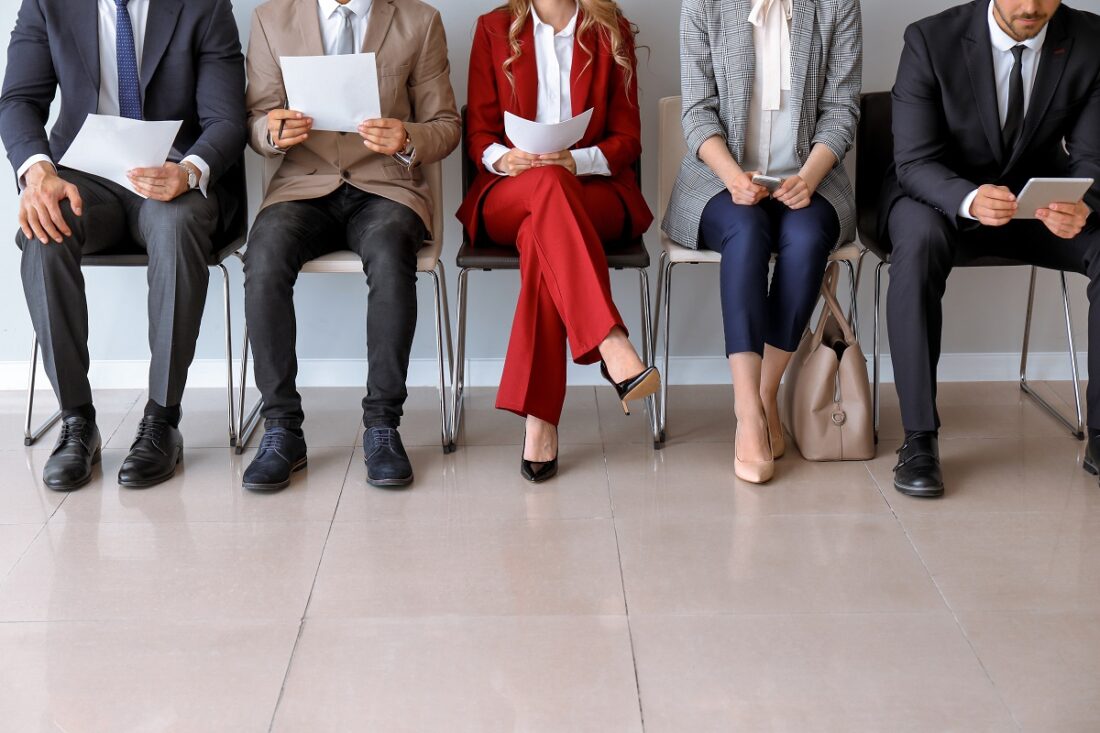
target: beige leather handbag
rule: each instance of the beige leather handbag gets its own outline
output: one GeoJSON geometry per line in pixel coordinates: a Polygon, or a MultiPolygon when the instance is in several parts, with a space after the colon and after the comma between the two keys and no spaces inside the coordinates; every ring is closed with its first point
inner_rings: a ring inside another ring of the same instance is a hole
{"type": "Polygon", "coordinates": [[[875,454],[871,392],[864,355],[836,297],[839,263],[830,263],[820,292],[824,305],[816,330],[806,331],[791,362],[784,385],[784,420],[801,454],[808,460],[821,461],[870,460],[875,454]]]}

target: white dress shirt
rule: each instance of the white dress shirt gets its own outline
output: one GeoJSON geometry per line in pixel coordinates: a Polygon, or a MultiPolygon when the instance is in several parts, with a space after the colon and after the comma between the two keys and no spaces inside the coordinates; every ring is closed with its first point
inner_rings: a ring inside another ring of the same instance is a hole
{"type": "MultiPolygon", "coordinates": [[[[1049,26],[1045,26],[1034,38],[1021,42],[1017,41],[1004,32],[998,24],[994,15],[993,1],[989,3],[988,22],[991,36],[994,71],[1000,124],[1003,129],[1008,113],[1012,69],[1016,61],[1011,50],[1017,45],[1025,46],[1021,59],[1022,70],[1024,111],[1026,115],[1030,102],[1039,64],[1041,53],[1049,26]]],[[[959,217],[975,220],[970,212],[971,206],[978,193],[976,188],[964,200],[958,213],[959,217]]]]}
{"type": "Polygon", "coordinates": [[[318,9],[323,46],[325,55],[335,55],[343,28],[343,21],[342,14],[337,11],[341,7],[346,7],[353,13],[352,24],[355,41],[355,48],[361,50],[363,46],[369,21],[369,16],[372,5],[372,0],[349,0],[345,5],[333,0],[318,0],[318,9]]]}
{"type": "Polygon", "coordinates": [[[745,147],[741,168],[746,171],[758,171],[763,174],[781,178],[786,178],[797,174],[802,166],[797,155],[794,122],[790,105],[791,76],[790,63],[790,30],[792,14],[791,0],[755,0],[748,19],[753,28],[755,66],[752,99],[746,126],[745,147]]]}
{"type": "MultiPolygon", "coordinates": [[[[349,0],[345,5],[333,0],[318,0],[318,9],[323,48],[325,55],[336,55],[344,25],[342,14],[338,12],[340,7],[346,7],[353,12],[352,24],[356,48],[362,50],[368,27],[373,0],[349,0]]],[[[267,144],[272,151],[281,155],[285,154],[287,150],[275,146],[269,132],[267,144]]]]}
{"type": "MultiPolygon", "coordinates": [[[[556,35],[552,26],[543,22],[532,5],[531,12],[538,77],[537,107],[535,121],[541,123],[558,123],[572,118],[571,77],[575,34],[579,11],[579,2],[578,10],[564,29],[556,35]]],[[[597,146],[572,150],[577,176],[592,175],[611,176],[610,167],[605,155],[597,146]]],[[[488,171],[505,176],[494,165],[510,151],[508,147],[495,142],[484,151],[482,162],[488,171]]]]}
{"type": "MultiPolygon", "coordinates": [[[[98,25],[100,76],[100,87],[97,113],[101,115],[119,116],[120,112],[116,43],[116,28],[117,12],[114,0],[98,0],[98,25]]],[[[147,23],[150,0],[129,0],[127,7],[134,35],[135,56],[137,67],[141,68],[144,39],[147,23]]],[[[199,156],[189,155],[180,162],[192,163],[200,172],[199,189],[206,196],[210,177],[210,166],[199,156]]],[[[24,185],[24,174],[34,165],[40,162],[46,162],[56,166],[49,156],[40,154],[31,157],[20,166],[17,173],[20,184],[24,185]]],[[[179,153],[173,150],[169,158],[179,158],[179,153]]]]}

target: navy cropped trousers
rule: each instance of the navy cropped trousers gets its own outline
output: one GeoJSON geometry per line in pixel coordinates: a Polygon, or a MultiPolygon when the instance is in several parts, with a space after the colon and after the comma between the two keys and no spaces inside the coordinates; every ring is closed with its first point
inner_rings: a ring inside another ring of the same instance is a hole
{"type": "Polygon", "coordinates": [[[727,191],[722,191],[711,199],[704,210],[700,226],[700,245],[722,255],[720,285],[727,355],[748,352],[763,354],[765,343],[787,352],[795,350],[816,304],[829,255],[835,246],[839,235],[839,220],[831,204],[816,192],[809,206],[794,211],[770,197],[753,206],[736,205],[727,191]],[[776,257],[774,273],[769,287],[769,264],[773,253],[776,257]]]}

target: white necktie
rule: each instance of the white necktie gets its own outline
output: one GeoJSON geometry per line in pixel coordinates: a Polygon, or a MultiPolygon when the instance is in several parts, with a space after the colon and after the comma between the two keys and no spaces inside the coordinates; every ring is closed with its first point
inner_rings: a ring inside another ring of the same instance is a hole
{"type": "Polygon", "coordinates": [[[790,21],[792,17],[792,9],[791,0],[755,0],[748,19],[754,27],[754,40],[757,46],[757,56],[762,62],[763,89],[758,90],[764,111],[774,111],[780,108],[781,92],[791,90],[790,55],[790,21]]]}
{"type": "Polygon", "coordinates": [[[337,10],[343,20],[343,24],[336,48],[336,54],[341,55],[352,54],[356,53],[352,17],[356,13],[346,6],[340,6],[337,10]]]}

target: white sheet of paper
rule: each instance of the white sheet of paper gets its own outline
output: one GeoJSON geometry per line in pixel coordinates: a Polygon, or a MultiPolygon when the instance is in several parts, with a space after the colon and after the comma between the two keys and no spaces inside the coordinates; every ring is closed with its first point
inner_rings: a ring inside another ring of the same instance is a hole
{"type": "Polygon", "coordinates": [[[183,121],[145,121],[113,116],[89,114],[77,135],[58,165],[105,178],[137,194],[125,173],[131,169],[162,166],[166,161],[183,121]]]}
{"type": "Polygon", "coordinates": [[[313,130],[356,132],[359,124],[366,119],[376,119],[382,116],[378,85],[376,58],[375,53],[362,53],[327,56],[281,57],[280,61],[289,107],[313,119],[313,130]]]}
{"type": "Polygon", "coordinates": [[[570,148],[583,138],[594,111],[589,109],[575,117],[560,123],[550,124],[533,122],[507,112],[505,114],[505,133],[515,147],[525,152],[538,155],[554,153],[570,148]]]}

